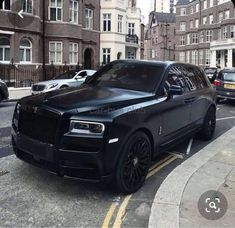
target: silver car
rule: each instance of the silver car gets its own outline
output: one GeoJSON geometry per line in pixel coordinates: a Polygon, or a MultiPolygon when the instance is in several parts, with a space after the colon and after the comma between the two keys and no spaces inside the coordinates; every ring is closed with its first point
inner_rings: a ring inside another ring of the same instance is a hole
{"type": "Polygon", "coordinates": [[[97,71],[93,70],[90,70],[86,69],[88,70],[82,70],[78,72],[72,71],[70,71],[58,76],[51,80],[45,81],[40,82],[35,84],[31,87],[31,94],[34,95],[41,93],[49,92],[55,90],[70,87],[78,87],[85,81],[86,77],[91,76],[97,71]]]}

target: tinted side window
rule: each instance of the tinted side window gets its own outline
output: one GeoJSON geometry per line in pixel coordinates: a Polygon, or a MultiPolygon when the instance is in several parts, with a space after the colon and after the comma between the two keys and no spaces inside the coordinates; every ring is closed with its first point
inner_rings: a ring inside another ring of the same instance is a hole
{"type": "Polygon", "coordinates": [[[88,72],[84,71],[80,73],[79,72],[79,76],[85,77],[86,75],[87,77],[87,73],[88,72]]]}
{"type": "Polygon", "coordinates": [[[187,72],[186,79],[187,85],[190,91],[193,91],[205,88],[206,86],[207,88],[207,83],[205,78],[201,71],[199,69],[190,66],[190,67],[187,68],[187,72]]]}

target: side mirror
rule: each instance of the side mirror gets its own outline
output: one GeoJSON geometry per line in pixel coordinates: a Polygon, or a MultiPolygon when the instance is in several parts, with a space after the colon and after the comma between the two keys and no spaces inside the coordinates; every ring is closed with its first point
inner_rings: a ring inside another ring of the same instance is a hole
{"type": "Polygon", "coordinates": [[[183,93],[183,88],[181,86],[177,85],[171,85],[168,91],[169,95],[182,95],[183,93]]]}

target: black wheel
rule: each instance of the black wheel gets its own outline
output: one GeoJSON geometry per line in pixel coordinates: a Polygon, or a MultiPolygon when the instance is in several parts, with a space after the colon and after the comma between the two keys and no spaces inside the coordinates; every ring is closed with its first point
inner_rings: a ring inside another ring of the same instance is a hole
{"type": "Polygon", "coordinates": [[[142,186],[144,182],[150,166],[151,158],[151,144],[147,135],[142,132],[137,132],[131,136],[125,145],[121,156],[117,166],[116,173],[116,184],[118,191],[123,193],[128,194],[132,193],[136,191],[142,186]]]}
{"type": "Polygon", "coordinates": [[[204,122],[201,130],[198,135],[200,139],[205,140],[211,140],[213,137],[216,125],[216,111],[215,107],[210,107],[204,119],[204,122]]]}
{"type": "Polygon", "coordinates": [[[2,99],[1,91],[0,93],[0,102],[1,102],[3,98],[2,99]]]}
{"type": "Polygon", "coordinates": [[[69,87],[66,85],[64,85],[60,87],[60,89],[64,89],[69,87]]]}
{"type": "Polygon", "coordinates": [[[221,98],[217,98],[216,101],[217,104],[219,104],[221,100],[221,98]]]}

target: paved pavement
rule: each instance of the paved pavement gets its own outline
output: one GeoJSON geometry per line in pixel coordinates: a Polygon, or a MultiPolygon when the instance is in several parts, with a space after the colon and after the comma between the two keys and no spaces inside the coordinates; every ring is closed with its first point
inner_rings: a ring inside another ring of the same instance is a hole
{"type": "Polygon", "coordinates": [[[150,218],[149,221],[149,227],[157,227],[161,228],[166,227],[235,227],[235,143],[235,127],[205,147],[195,155],[188,159],[172,171],[164,181],[158,190],[152,205],[150,218]],[[221,219],[215,216],[215,220],[211,220],[202,216],[199,212],[198,207],[198,202],[202,194],[210,190],[218,191],[224,194],[228,202],[228,206],[224,208],[224,205],[217,204],[203,205],[204,213],[212,216],[215,211],[228,208],[225,214],[221,219]]]}

